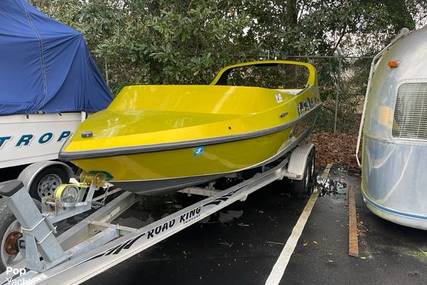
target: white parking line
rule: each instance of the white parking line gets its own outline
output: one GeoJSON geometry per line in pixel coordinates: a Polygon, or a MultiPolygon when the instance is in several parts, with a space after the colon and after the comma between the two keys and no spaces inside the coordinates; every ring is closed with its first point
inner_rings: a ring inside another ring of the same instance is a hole
{"type": "MultiPolygon", "coordinates": [[[[318,197],[318,192],[314,191],[310,197],[305,207],[292,231],[292,232],[285,245],[268,278],[265,284],[268,285],[276,285],[280,282],[288,264],[291,257],[293,253],[307,221],[318,197]]],[[[329,176],[329,172],[333,164],[329,164],[324,170],[322,174],[322,178],[326,178],[329,176]]]]}
{"type": "Polygon", "coordinates": [[[318,197],[318,193],[316,190],[311,196],[306,205],[295,226],[282,251],[271,272],[265,284],[268,285],[274,285],[278,284],[281,280],[290,259],[290,258],[294,251],[298,241],[301,235],[305,225],[310,215],[314,205],[318,197]]]}

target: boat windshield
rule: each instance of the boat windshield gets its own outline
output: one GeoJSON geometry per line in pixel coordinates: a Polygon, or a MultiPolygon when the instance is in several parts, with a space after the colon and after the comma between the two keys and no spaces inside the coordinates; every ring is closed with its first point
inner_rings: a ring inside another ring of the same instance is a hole
{"type": "Polygon", "coordinates": [[[273,89],[290,90],[296,92],[288,92],[292,94],[299,93],[295,91],[303,89],[307,86],[307,82],[309,75],[308,69],[304,66],[288,64],[255,64],[257,65],[240,66],[230,69],[224,72],[216,85],[239,86],[260,87],[273,89]]]}

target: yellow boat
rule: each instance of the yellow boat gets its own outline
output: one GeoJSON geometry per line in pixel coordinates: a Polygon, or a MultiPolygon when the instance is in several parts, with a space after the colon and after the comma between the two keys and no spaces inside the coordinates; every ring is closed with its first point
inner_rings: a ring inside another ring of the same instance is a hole
{"type": "Polygon", "coordinates": [[[114,184],[127,190],[140,194],[150,194],[208,182],[223,177],[261,166],[276,160],[288,153],[307,137],[313,127],[318,109],[321,104],[318,89],[315,69],[311,64],[292,61],[277,60],[251,62],[228,66],[221,70],[210,85],[138,85],[124,87],[107,109],[95,114],[81,124],[78,130],[61,152],[60,157],[73,163],[87,172],[92,173],[102,172],[109,176],[114,184]],[[254,75],[253,68],[272,67],[281,67],[285,65],[302,69],[307,75],[303,85],[298,88],[279,86],[275,89],[249,86],[232,86],[241,71],[245,76],[254,75]]]}

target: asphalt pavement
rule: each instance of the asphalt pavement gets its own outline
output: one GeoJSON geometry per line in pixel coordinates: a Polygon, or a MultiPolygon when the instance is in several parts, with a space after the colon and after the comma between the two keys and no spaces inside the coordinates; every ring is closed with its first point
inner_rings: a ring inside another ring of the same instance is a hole
{"type": "MultiPolygon", "coordinates": [[[[308,200],[294,198],[286,191],[284,183],[278,182],[266,187],[249,196],[245,202],[238,202],[205,220],[194,225],[103,273],[89,280],[87,284],[264,284],[274,265],[305,205],[308,200]]],[[[342,169],[334,168],[331,174],[333,179],[342,181],[344,186],[335,191],[325,191],[316,203],[310,217],[282,278],[281,284],[427,284],[427,232],[399,226],[383,220],[370,213],[364,205],[359,190],[359,177],[349,175],[342,169]],[[348,226],[346,185],[352,185],[355,192],[359,222],[359,240],[360,254],[358,258],[348,256],[348,226]]],[[[137,206],[128,211],[120,222],[128,225],[141,226],[166,215],[196,201],[198,198],[179,194],[150,200],[142,206],[137,206]]]]}

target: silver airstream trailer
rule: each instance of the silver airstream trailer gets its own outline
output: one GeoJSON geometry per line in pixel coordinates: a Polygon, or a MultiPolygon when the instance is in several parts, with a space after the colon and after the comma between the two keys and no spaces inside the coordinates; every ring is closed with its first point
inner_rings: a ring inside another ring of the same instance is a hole
{"type": "Polygon", "coordinates": [[[356,156],[359,157],[359,147],[361,142],[362,170],[362,183],[361,187],[364,200],[368,208],[375,214],[387,220],[406,226],[427,230],[427,26],[422,29],[410,32],[406,28],[381,52],[373,59],[359,134],[356,156]]]}

